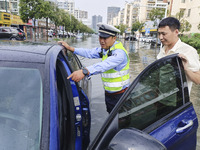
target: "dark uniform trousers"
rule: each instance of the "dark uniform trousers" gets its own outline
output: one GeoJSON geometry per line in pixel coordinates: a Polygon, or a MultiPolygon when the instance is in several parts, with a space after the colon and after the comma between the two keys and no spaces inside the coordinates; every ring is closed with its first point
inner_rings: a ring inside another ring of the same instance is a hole
{"type": "Polygon", "coordinates": [[[124,89],[118,92],[113,93],[109,93],[105,91],[105,101],[108,114],[109,113],[110,113],[117,103],[123,94],[126,90],[127,88],[124,89]]]}

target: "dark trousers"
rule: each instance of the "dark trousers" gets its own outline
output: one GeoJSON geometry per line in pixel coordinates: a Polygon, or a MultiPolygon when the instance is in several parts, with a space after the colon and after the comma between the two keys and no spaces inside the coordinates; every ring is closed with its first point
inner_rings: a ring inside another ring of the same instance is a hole
{"type": "Polygon", "coordinates": [[[117,94],[113,94],[105,93],[105,101],[108,114],[109,113],[110,113],[117,103],[123,94],[124,93],[117,94]]]}

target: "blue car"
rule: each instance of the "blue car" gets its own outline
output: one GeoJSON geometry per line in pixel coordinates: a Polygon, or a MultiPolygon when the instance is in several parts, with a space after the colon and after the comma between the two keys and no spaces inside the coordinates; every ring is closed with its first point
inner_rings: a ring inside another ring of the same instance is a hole
{"type": "Polygon", "coordinates": [[[69,51],[65,51],[61,45],[10,45],[8,46],[0,46],[0,96],[0,149],[11,150],[77,150],[131,150],[135,149],[140,150],[144,149],[161,150],[195,150],[196,146],[196,137],[198,125],[197,117],[192,104],[189,99],[188,87],[181,60],[176,54],[160,59],[151,64],[143,70],[133,82],[117,104],[104,123],[101,129],[93,141],[90,141],[90,132],[91,120],[89,100],[90,98],[90,80],[86,77],[81,82],[77,83],[66,77],[73,72],[83,67],[78,57],[69,51]]]}
{"type": "Polygon", "coordinates": [[[0,138],[0,149],[5,150],[41,150],[76,149],[81,149],[88,146],[89,142],[90,126],[90,114],[88,96],[88,86],[90,86],[86,78],[80,84],[67,79],[68,75],[75,70],[80,69],[82,66],[78,58],[73,53],[69,52],[66,53],[62,51],[63,47],[56,45],[52,46],[46,45],[24,45],[20,46],[0,46],[0,91],[1,95],[0,102],[0,129],[1,133],[0,138]]]}

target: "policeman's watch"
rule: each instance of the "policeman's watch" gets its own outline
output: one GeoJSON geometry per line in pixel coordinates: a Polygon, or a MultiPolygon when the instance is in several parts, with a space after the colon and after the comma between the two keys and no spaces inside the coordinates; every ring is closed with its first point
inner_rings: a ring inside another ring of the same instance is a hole
{"type": "Polygon", "coordinates": [[[89,73],[87,69],[85,68],[83,68],[82,71],[85,76],[88,76],[88,72],[89,73]]]}

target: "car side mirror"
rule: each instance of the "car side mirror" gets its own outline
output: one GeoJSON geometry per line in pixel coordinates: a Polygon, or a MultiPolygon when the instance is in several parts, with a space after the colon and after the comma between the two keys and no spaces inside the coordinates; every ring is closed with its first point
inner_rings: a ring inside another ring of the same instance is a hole
{"type": "Polygon", "coordinates": [[[109,145],[107,148],[107,150],[167,150],[167,149],[161,142],[157,140],[153,137],[146,133],[134,128],[131,128],[127,129],[123,129],[121,130],[114,136],[109,145]]]}

